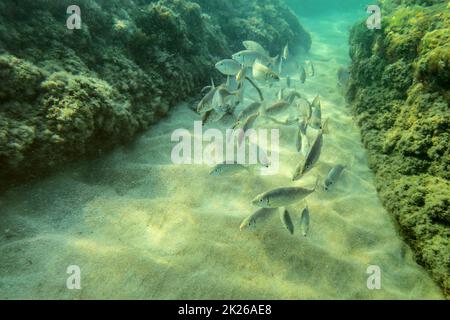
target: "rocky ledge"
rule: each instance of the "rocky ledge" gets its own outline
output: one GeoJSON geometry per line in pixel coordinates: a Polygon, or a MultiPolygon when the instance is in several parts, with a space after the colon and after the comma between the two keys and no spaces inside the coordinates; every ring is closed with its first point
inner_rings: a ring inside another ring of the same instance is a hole
{"type": "Polygon", "coordinates": [[[348,97],[362,133],[362,138],[369,154],[370,164],[376,175],[376,184],[380,197],[388,211],[395,217],[403,236],[415,252],[417,261],[427,269],[441,286],[448,298],[450,291],[449,275],[450,265],[449,244],[450,232],[450,113],[449,109],[450,89],[450,10],[446,1],[415,1],[411,0],[397,1],[383,0],[382,30],[368,30],[364,22],[356,25],[351,32],[351,48],[352,66],[348,97]]]}
{"type": "Polygon", "coordinates": [[[62,164],[88,156],[95,156],[114,146],[130,139],[139,131],[146,128],[166,114],[171,106],[198,93],[200,88],[218,75],[214,68],[215,62],[229,56],[247,39],[258,41],[276,55],[287,42],[309,51],[311,39],[292,12],[279,0],[237,0],[233,1],[211,0],[188,1],[184,0],[83,0],[73,1],[25,0],[18,2],[14,0],[1,0],[0,5],[0,175],[2,189],[26,179],[47,173],[62,164]],[[69,30],[66,25],[68,7],[76,2],[81,10],[82,29],[69,30]]]}

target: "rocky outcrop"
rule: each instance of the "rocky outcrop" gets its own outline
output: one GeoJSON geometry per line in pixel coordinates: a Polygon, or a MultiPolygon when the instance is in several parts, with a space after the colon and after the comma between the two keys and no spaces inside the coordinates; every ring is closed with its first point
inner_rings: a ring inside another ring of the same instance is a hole
{"type": "Polygon", "coordinates": [[[356,25],[351,32],[351,48],[352,66],[348,97],[361,130],[364,143],[369,152],[370,164],[376,174],[376,181],[379,194],[385,206],[396,219],[404,237],[414,250],[418,262],[427,268],[448,296],[450,292],[449,274],[450,264],[449,248],[450,228],[450,114],[449,106],[450,68],[450,14],[447,3],[443,1],[386,1],[382,4],[387,7],[382,23],[382,30],[368,30],[364,23],[356,25]],[[415,3],[427,6],[411,5],[415,3]]]}
{"type": "Polygon", "coordinates": [[[70,30],[66,27],[67,9],[74,1],[23,0],[19,2],[12,0],[2,0],[0,6],[0,176],[4,189],[9,183],[50,171],[58,165],[89,155],[95,155],[117,144],[128,140],[140,130],[146,128],[167,113],[170,106],[197,93],[199,88],[209,81],[211,76],[217,77],[214,68],[214,62],[231,55],[244,39],[259,40],[274,52],[287,42],[309,48],[311,40],[292,12],[278,1],[235,1],[231,6],[229,1],[145,0],[77,0],[81,10],[82,30],[70,30]]]}

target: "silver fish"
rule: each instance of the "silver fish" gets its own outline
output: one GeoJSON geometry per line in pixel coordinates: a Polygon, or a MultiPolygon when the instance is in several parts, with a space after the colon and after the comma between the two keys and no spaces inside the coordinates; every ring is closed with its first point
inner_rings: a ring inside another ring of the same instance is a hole
{"type": "Polygon", "coordinates": [[[316,97],[313,101],[312,106],[312,110],[313,110],[310,122],[310,126],[316,129],[320,129],[322,125],[322,118],[321,105],[320,98],[321,97],[317,96],[316,97]]]}
{"type": "Polygon", "coordinates": [[[303,144],[306,143],[307,145],[307,137],[306,137],[307,131],[307,124],[308,126],[306,119],[303,120],[303,121],[299,123],[297,136],[296,143],[296,148],[297,152],[303,151],[301,150],[305,148],[304,147],[303,144]],[[306,142],[305,143],[305,138],[306,138],[306,142]]]}
{"type": "Polygon", "coordinates": [[[238,74],[242,67],[238,62],[232,59],[225,59],[216,63],[215,68],[220,72],[225,75],[230,76],[235,76],[238,74]]]}
{"type": "Polygon", "coordinates": [[[291,86],[291,79],[289,75],[286,77],[286,84],[289,89],[291,86]]]}
{"type": "Polygon", "coordinates": [[[315,76],[315,70],[313,62],[310,60],[306,60],[308,61],[305,61],[307,67],[308,73],[307,71],[308,75],[308,76],[313,77],[315,76]]]}
{"type": "Polygon", "coordinates": [[[285,47],[284,47],[282,56],[284,60],[287,60],[289,57],[289,50],[288,45],[287,43],[285,47]]]}
{"type": "Polygon", "coordinates": [[[297,101],[297,106],[301,115],[305,116],[308,121],[311,119],[312,113],[312,107],[308,100],[304,98],[300,98],[298,102],[297,101]]]}
{"type": "Polygon", "coordinates": [[[299,180],[303,175],[311,170],[320,158],[323,141],[323,133],[324,132],[320,131],[315,140],[308,153],[304,162],[300,162],[296,168],[292,180],[294,181],[299,180]]]}
{"type": "Polygon", "coordinates": [[[285,208],[283,207],[279,209],[280,217],[280,219],[283,225],[289,232],[292,236],[294,233],[294,225],[291,218],[289,211],[285,208]]]}
{"type": "Polygon", "coordinates": [[[264,49],[263,46],[256,42],[255,41],[247,40],[248,41],[243,41],[243,45],[247,50],[254,51],[258,52],[266,56],[268,56],[268,54],[267,50],[264,49]]]}
{"type": "Polygon", "coordinates": [[[290,92],[289,93],[284,99],[285,100],[290,104],[291,104],[296,100],[294,99],[298,99],[302,98],[301,94],[298,91],[294,90],[290,92]]]}
{"type": "Polygon", "coordinates": [[[210,91],[206,94],[198,104],[197,107],[197,112],[199,113],[203,113],[213,109],[213,106],[212,102],[217,89],[216,87],[211,87],[210,91]]]}
{"type": "Polygon", "coordinates": [[[286,101],[282,100],[278,100],[280,101],[277,101],[267,108],[265,111],[266,114],[270,114],[277,113],[284,110],[287,106],[288,108],[290,104],[286,101]]]}
{"type": "Polygon", "coordinates": [[[253,127],[253,126],[257,119],[259,115],[259,112],[258,112],[254,114],[253,114],[248,117],[247,118],[244,122],[243,129],[244,132],[253,127]]]}
{"type": "MultiPolygon", "coordinates": [[[[252,67],[256,60],[258,60],[262,63],[267,65],[272,64],[273,66],[278,58],[278,56],[273,58],[256,51],[246,50],[244,50],[239,52],[232,55],[232,59],[239,63],[240,64],[244,67],[252,67]]],[[[239,72],[238,70],[236,73],[239,72]]]]}
{"type": "Polygon", "coordinates": [[[317,179],[314,189],[308,189],[301,187],[283,187],[272,190],[261,194],[254,198],[252,202],[253,205],[264,208],[277,208],[289,206],[295,204],[299,202],[314,192],[315,192],[318,183],[317,179]]]}
{"type": "Polygon", "coordinates": [[[303,84],[305,83],[306,79],[306,72],[303,66],[301,68],[300,78],[300,82],[303,84]]]}
{"type": "Polygon", "coordinates": [[[276,212],[276,209],[265,208],[261,208],[245,219],[242,222],[240,226],[240,230],[242,231],[247,230],[254,230],[258,227],[257,226],[266,221],[276,212]]]}
{"type": "Polygon", "coordinates": [[[252,72],[254,79],[261,81],[279,81],[280,79],[279,75],[266,66],[262,64],[259,60],[255,60],[254,64],[253,65],[253,70],[252,72]]]}
{"type": "Polygon", "coordinates": [[[303,236],[306,237],[309,231],[310,221],[310,215],[308,206],[306,206],[303,210],[301,216],[300,222],[300,226],[302,233],[303,236]]]}
{"type": "Polygon", "coordinates": [[[242,171],[248,171],[249,169],[245,166],[236,162],[232,163],[223,162],[223,163],[218,164],[210,171],[210,175],[215,176],[226,176],[233,175],[242,171]]]}
{"type": "Polygon", "coordinates": [[[323,186],[325,191],[327,191],[337,182],[345,168],[345,166],[339,164],[337,165],[331,169],[326,178],[323,186]]]}
{"type": "Polygon", "coordinates": [[[238,121],[248,118],[251,115],[257,113],[260,107],[261,107],[261,103],[259,102],[253,102],[242,110],[239,114],[237,118],[238,121]]]}

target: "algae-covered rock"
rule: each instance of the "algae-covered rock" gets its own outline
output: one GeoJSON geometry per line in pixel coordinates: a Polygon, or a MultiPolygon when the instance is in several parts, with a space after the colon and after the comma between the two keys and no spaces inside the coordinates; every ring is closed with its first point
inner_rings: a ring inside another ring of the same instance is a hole
{"type": "Polygon", "coordinates": [[[280,1],[252,0],[240,0],[233,3],[221,0],[195,1],[179,0],[80,0],[76,2],[81,11],[81,29],[70,30],[66,25],[68,6],[75,4],[69,0],[50,1],[46,0],[2,0],[0,4],[0,175],[3,190],[9,183],[44,173],[58,165],[90,155],[96,155],[113,146],[131,139],[135,133],[154,123],[167,113],[170,106],[196,95],[204,85],[220,75],[213,67],[216,62],[231,55],[236,48],[242,49],[242,40],[258,40],[278,54],[286,42],[309,49],[311,39],[294,14],[280,1]]]}
{"type": "Polygon", "coordinates": [[[450,274],[449,240],[450,236],[450,118],[449,100],[450,14],[445,1],[385,1],[381,3],[388,9],[382,22],[383,30],[368,30],[363,23],[356,25],[351,32],[352,75],[347,96],[362,132],[362,139],[369,153],[369,162],[376,174],[377,189],[385,207],[395,216],[404,237],[414,250],[418,262],[427,268],[446,293],[450,295],[450,285],[448,281],[450,274]]]}

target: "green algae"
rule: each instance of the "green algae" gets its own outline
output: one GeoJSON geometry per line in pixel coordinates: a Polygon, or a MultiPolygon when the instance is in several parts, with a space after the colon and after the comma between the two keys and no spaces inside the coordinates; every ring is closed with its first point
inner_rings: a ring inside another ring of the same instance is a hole
{"type": "Polygon", "coordinates": [[[397,6],[400,2],[382,1],[391,11],[383,20],[383,30],[370,32],[362,23],[355,26],[351,33],[352,76],[347,96],[362,132],[362,138],[369,154],[369,162],[376,175],[377,188],[383,204],[396,219],[404,237],[414,250],[417,261],[430,271],[433,277],[442,287],[446,295],[450,294],[449,276],[450,272],[449,242],[450,234],[450,152],[449,71],[450,15],[446,4],[435,4],[443,1],[426,1],[427,7],[417,6],[425,1],[402,1],[402,6],[397,6]]]}

